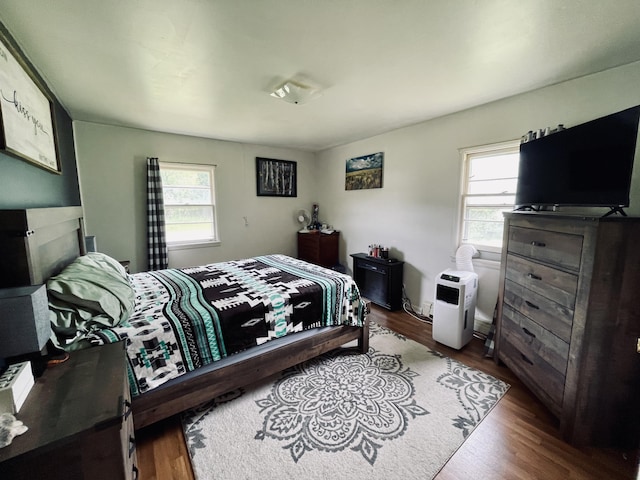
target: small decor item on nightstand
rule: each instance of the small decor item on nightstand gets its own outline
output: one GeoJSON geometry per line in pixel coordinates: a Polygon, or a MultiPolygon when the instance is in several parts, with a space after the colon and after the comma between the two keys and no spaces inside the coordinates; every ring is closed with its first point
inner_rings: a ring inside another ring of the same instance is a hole
{"type": "Polygon", "coordinates": [[[389,247],[384,247],[378,244],[369,245],[369,251],[368,256],[375,258],[380,258],[385,260],[389,259],[389,247]]]}
{"type": "Polygon", "coordinates": [[[89,252],[97,252],[97,243],[96,236],[92,235],[88,236],[85,236],[85,243],[86,251],[89,252]]]}
{"type": "Polygon", "coordinates": [[[8,413],[2,413],[0,416],[0,448],[10,445],[15,436],[25,433],[29,429],[22,422],[18,420],[12,415],[8,413]]]}
{"type": "Polygon", "coordinates": [[[0,412],[17,413],[26,399],[30,390],[34,384],[34,378],[31,369],[30,362],[21,362],[9,366],[5,372],[0,377],[0,412]]]}
{"type": "Polygon", "coordinates": [[[0,358],[10,358],[41,351],[46,344],[51,334],[49,318],[48,299],[45,285],[35,285],[0,289],[0,358]]]}
{"type": "Polygon", "coordinates": [[[307,233],[309,232],[308,227],[310,223],[311,219],[310,212],[304,209],[300,209],[297,213],[296,216],[296,220],[302,225],[302,229],[298,231],[300,232],[298,233],[307,233]]]}
{"type": "Polygon", "coordinates": [[[312,213],[311,228],[316,229],[320,229],[321,223],[319,220],[319,205],[317,204],[313,204],[312,207],[312,213]]]}

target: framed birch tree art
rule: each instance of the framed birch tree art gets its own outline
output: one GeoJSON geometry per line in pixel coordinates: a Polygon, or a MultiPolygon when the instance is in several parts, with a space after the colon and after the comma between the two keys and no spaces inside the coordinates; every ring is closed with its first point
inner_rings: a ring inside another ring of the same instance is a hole
{"type": "Polygon", "coordinates": [[[256,157],[256,169],[257,191],[258,196],[297,197],[297,163],[293,161],[280,160],[256,157]]]}

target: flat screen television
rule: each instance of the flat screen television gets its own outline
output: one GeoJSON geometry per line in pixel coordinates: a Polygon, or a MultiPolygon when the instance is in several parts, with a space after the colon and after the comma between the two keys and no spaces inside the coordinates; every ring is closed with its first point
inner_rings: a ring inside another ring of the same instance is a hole
{"type": "Polygon", "coordinates": [[[557,206],[570,206],[609,207],[623,213],[621,207],[629,207],[632,169],[634,162],[640,114],[640,105],[600,118],[521,144],[519,170],[515,203],[517,209],[557,206]]]}

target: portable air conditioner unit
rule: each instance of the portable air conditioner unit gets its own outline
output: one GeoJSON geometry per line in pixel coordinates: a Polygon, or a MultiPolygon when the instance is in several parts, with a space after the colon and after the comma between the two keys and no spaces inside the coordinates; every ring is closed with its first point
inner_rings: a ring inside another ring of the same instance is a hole
{"type": "Polygon", "coordinates": [[[456,349],[460,349],[472,340],[474,329],[474,320],[477,297],[478,275],[473,272],[448,269],[438,275],[436,282],[435,300],[433,313],[432,336],[435,341],[456,349]]]}

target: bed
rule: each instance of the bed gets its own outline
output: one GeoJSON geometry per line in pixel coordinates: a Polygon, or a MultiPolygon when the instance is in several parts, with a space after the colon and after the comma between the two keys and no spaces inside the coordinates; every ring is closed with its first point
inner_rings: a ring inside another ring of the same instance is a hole
{"type": "Polygon", "coordinates": [[[116,261],[102,254],[85,254],[81,206],[0,211],[0,287],[47,283],[56,342],[72,355],[74,350],[122,340],[127,344],[128,372],[133,395],[132,406],[135,425],[138,429],[329,351],[353,342],[362,353],[368,350],[367,307],[349,276],[282,255],[271,255],[182,269],[128,275],[116,261]],[[106,300],[85,285],[93,283],[107,284],[106,277],[115,281],[106,300]],[[92,314],[69,314],[84,301],[92,314]],[[87,282],[78,287],[78,282],[84,278],[87,282]],[[184,292],[174,297],[174,290],[184,292]],[[249,329],[253,336],[243,335],[249,329]],[[101,304],[96,314],[95,303],[101,304]]]}

